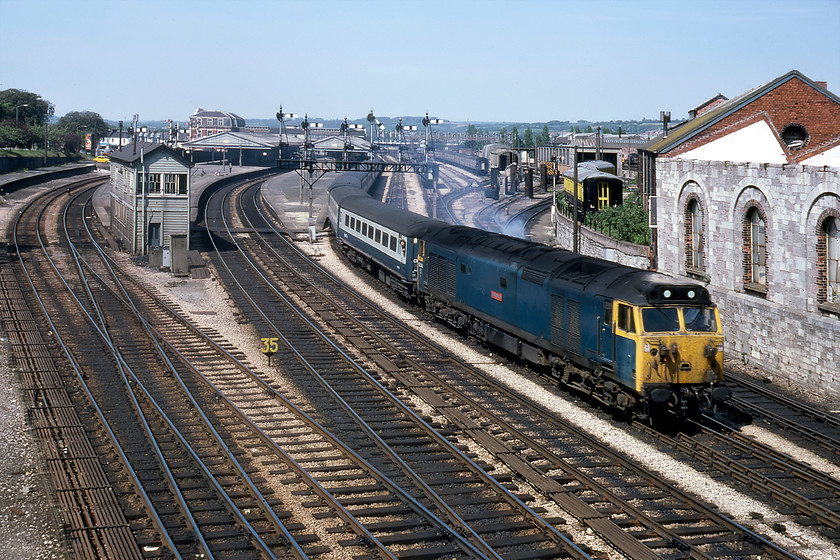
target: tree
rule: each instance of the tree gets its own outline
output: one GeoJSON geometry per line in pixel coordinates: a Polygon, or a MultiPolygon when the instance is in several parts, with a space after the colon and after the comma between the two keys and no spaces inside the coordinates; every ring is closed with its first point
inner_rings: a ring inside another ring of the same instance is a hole
{"type": "Polygon", "coordinates": [[[625,198],[622,205],[605,208],[597,213],[597,219],[600,231],[609,231],[614,238],[638,244],[648,244],[650,239],[650,232],[647,215],[637,192],[625,198]]]}
{"type": "Polygon", "coordinates": [[[66,152],[79,151],[82,142],[81,139],[85,134],[90,133],[96,138],[103,138],[109,132],[109,127],[98,113],[86,111],[68,113],[59,119],[55,126],[63,137],[66,152]],[[70,148],[75,145],[75,149],[70,148]]]}
{"type": "Polygon", "coordinates": [[[0,147],[10,148],[18,147],[22,147],[27,145],[28,132],[25,125],[22,123],[15,124],[14,119],[7,119],[0,122],[0,147]]]}
{"type": "Polygon", "coordinates": [[[522,143],[524,147],[529,148],[534,148],[534,136],[532,131],[530,127],[526,129],[526,130],[522,138],[522,143]]]}
{"type": "Polygon", "coordinates": [[[52,116],[54,110],[51,104],[36,94],[24,90],[12,89],[0,91],[0,104],[6,105],[10,110],[10,114],[5,117],[14,119],[17,114],[18,120],[30,125],[35,125],[42,124],[48,115],[52,116]]]}
{"type": "Polygon", "coordinates": [[[478,132],[478,129],[473,124],[469,124],[467,128],[466,133],[468,137],[469,138],[470,138],[473,149],[475,148],[475,137],[478,132]]]}
{"type": "Polygon", "coordinates": [[[544,125],[541,133],[539,137],[539,141],[540,145],[548,145],[551,139],[549,129],[547,125],[544,125]]]}

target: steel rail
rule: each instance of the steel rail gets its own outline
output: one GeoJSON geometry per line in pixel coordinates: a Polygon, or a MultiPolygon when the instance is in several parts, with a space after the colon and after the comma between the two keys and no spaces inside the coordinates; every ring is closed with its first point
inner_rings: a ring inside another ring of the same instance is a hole
{"type": "MultiPolygon", "coordinates": [[[[263,279],[268,288],[290,308],[294,314],[310,325],[314,332],[330,346],[347,359],[349,364],[382,393],[392,404],[396,406],[421,426],[444,447],[460,458],[486,483],[501,493],[511,505],[527,512],[536,526],[548,531],[556,539],[574,554],[580,554],[582,558],[589,558],[588,554],[583,551],[572,541],[549,524],[540,516],[505,487],[500,485],[493,477],[455,446],[389,391],[362,366],[340,348],[316,325],[284,296],[264,274],[260,272],[256,264],[246,255],[244,251],[230,234],[239,251],[263,279]]],[[[386,452],[390,449],[387,445],[347,404],[350,412],[365,429],[370,431],[371,437],[380,442],[386,452]]],[[[475,532],[452,510],[453,519],[457,521],[462,530],[475,532]],[[464,522],[464,528],[459,524],[464,522]]],[[[443,501],[445,511],[452,509],[429,487],[430,499],[443,501]]],[[[424,488],[429,486],[406,463],[404,468],[415,476],[424,488]]],[[[326,380],[321,380],[329,392],[335,393],[326,380]]],[[[335,397],[341,402],[345,402],[336,392],[335,397]]],[[[275,252],[274,256],[279,259],[284,260],[280,255],[275,252]]],[[[258,228],[252,228],[255,234],[259,236],[258,228]]],[[[484,540],[476,534],[480,543],[484,540]]],[[[404,464],[401,458],[397,457],[400,463],[404,464]]],[[[283,336],[277,328],[278,336],[283,336]]],[[[318,287],[313,285],[314,290],[318,291],[318,287]]]]}
{"type": "MultiPolygon", "coordinates": [[[[710,518],[741,533],[745,540],[761,544],[769,552],[773,552],[778,558],[797,558],[756,533],[733,520],[699,504],[687,494],[665,483],[660,483],[660,487],[676,494],[685,502],[692,504],[710,518]]],[[[599,449],[603,449],[617,461],[625,464],[627,460],[605,448],[589,436],[569,426],[563,427],[572,430],[576,436],[586,441],[591,445],[599,449]]],[[[517,436],[558,461],[562,460],[545,447],[515,428],[509,425],[504,426],[517,436]]],[[[510,395],[519,402],[533,408],[530,402],[510,391],[492,378],[488,378],[479,371],[470,366],[465,366],[501,390],[510,395]]],[[[697,558],[711,558],[696,547],[677,537],[660,524],[651,520],[653,524],[670,537],[685,544],[686,548],[692,549],[697,558]]],[[[374,333],[370,332],[380,343],[391,348],[394,353],[400,355],[416,369],[423,367],[406,357],[400,350],[393,347],[374,333]]],[[[277,238],[284,244],[294,248],[296,252],[304,258],[309,260],[307,256],[300,251],[288,240],[274,229],[277,238]]],[[[612,495],[610,491],[602,487],[598,482],[586,476],[586,484],[601,488],[605,492],[612,495]]],[[[636,511],[636,508],[621,498],[615,496],[621,505],[629,510],[636,511]]],[[[648,473],[631,464],[632,469],[641,476],[649,477],[648,473]]],[[[429,341],[424,339],[426,343],[435,346],[442,354],[447,355],[446,351],[429,341]]],[[[534,409],[535,413],[545,416],[547,421],[556,419],[549,418],[545,413],[538,409],[534,409]]],[[[316,283],[310,283],[311,289],[323,293],[316,283]]],[[[325,271],[326,276],[340,284],[330,273],[325,271]]],[[[380,310],[376,309],[377,313],[384,318],[389,317],[380,310]]],[[[465,399],[470,399],[467,395],[459,392],[459,396],[465,399]]],[[[311,264],[319,270],[324,270],[315,262],[311,264]]],[[[254,227],[256,236],[262,236],[258,232],[260,228],[254,227]]],[[[271,226],[271,221],[263,215],[265,222],[271,226]]],[[[646,517],[641,511],[636,512],[639,516],[646,517]]],[[[439,379],[437,383],[444,384],[445,380],[439,379]]],[[[495,418],[499,423],[504,424],[502,420],[495,418]]],[[[411,333],[410,328],[404,331],[411,333]]],[[[281,257],[275,253],[277,259],[281,257]]],[[[486,410],[485,414],[492,414],[486,410]]],[[[475,402],[476,406],[483,408],[475,402]]],[[[452,389],[451,385],[447,386],[452,389]]]]}
{"type": "MultiPolygon", "coordinates": [[[[146,331],[160,358],[172,375],[178,382],[183,392],[215,441],[224,452],[231,464],[235,466],[240,480],[245,483],[252,495],[258,502],[266,515],[298,558],[308,558],[306,554],[277,516],[246,470],[235,456],[186,386],[181,374],[166,354],[161,345],[162,338],[153,333],[150,325],[125,289],[111,265],[110,259],[106,259],[104,250],[94,242],[93,246],[98,253],[104,265],[121,291],[121,296],[114,294],[131,312],[146,331]]],[[[126,362],[120,351],[119,358],[135,380],[135,386],[139,387],[170,429],[179,439],[220,496],[223,496],[229,510],[248,531],[261,550],[270,557],[275,557],[270,548],[224,490],[183,435],[126,362]]],[[[84,261],[85,266],[107,287],[106,281],[96,272],[90,264],[84,261]]],[[[93,243],[94,237],[87,221],[84,220],[86,232],[93,243]]],[[[77,256],[81,274],[81,259],[74,244],[71,240],[70,244],[77,256]]],[[[185,364],[197,373],[198,369],[186,359],[185,364]]],[[[103,319],[103,330],[107,333],[108,329],[103,319]]],[[[87,206],[89,199],[83,208],[82,215],[87,206]]],[[[90,284],[85,280],[85,287],[90,284]]],[[[94,299],[94,305],[99,308],[94,299]]]]}
{"type": "Polygon", "coordinates": [[[182,558],[172,539],[155,509],[150,497],[139,482],[139,477],[119,444],[119,440],[116,435],[85,381],[85,375],[82,371],[75,357],[61,335],[48,310],[26,266],[18,239],[18,228],[25,210],[33,206],[38,199],[34,199],[17,215],[12,229],[13,233],[13,243],[23,272],[37,301],[45,319],[49,324],[54,337],[60,346],[72,369],[78,382],[112,444],[123,467],[128,473],[138,496],[142,499],[154,525],[172,554],[177,558],[182,558]]]}
{"type": "MultiPolygon", "coordinates": [[[[239,287],[243,294],[251,303],[254,309],[270,327],[277,336],[296,357],[299,361],[319,382],[377,445],[405,470],[414,481],[425,484],[422,480],[382,439],[352,408],[329,384],[309,361],[297,350],[292,342],[278,329],[250,296],[244,286],[239,283],[233,271],[227,270],[239,287]]],[[[398,490],[400,495],[427,519],[434,520],[434,524],[468,550],[474,551],[479,557],[486,556],[493,558],[500,558],[491,547],[466,524],[461,519],[460,531],[474,535],[473,540],[480,544],[475,545],[461,535],[459,531],[454,531],[433,513],[397,485],[392,483],[394,488],[398,490]]],[[[380,389],[384,390],[366,371],[341,349],[336,346],[328,337],[290,302],[286,297],[279,293],[269,280],[259,270],[236,242],[235,237],[230,231],[227,223],[222,216],[227,231],[237,249],[253,267],[255,271],[274,294],[280,299],[323,340],[337,352],[356,370],[367,377],[369,382],[379,385],[380,389]]],[[[429,487],[429,497],[445,511],[450,510],[454,520],[461,518],[429,487]]],[[[440,436],[446,446],[451,446],[447,440],[440,436]]],[[[213,240],[214,249],[219,250],[213,240]]],[[[222,262],[227,268],[227,264],[222,258],[222,262]]],[[[432,432],[434,428],[428,427],[432,432]]],[[[411,410],[411,415],[416,416],[411,410]]],[[[371,535],[371,539],[377,540],[371,535]]],[[[211,240],[212,236],[208,230],[211,240]]],[[[360,523],[365,532],[364,526],[360,523]]]]}

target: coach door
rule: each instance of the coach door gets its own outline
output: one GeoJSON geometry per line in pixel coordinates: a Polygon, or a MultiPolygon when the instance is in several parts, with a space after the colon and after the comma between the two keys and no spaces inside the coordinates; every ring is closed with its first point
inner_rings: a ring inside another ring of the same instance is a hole
{"type": "Polygon", "coordinates": [[[599,339],[598,342],[598,356],[605,369],[609,370],[613,370],[615,357],[614,350],[614,335],[615,331],[613,321],[613,300],[603,300],[601,310],[598,316],[599,339]]]}

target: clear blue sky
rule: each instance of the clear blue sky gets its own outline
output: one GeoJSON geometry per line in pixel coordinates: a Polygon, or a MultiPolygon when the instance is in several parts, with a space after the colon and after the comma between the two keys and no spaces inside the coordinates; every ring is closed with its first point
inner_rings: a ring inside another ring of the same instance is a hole
{"type": "Polygon", "coordinates": [[[371,108],[380,116],[430,115],[451,120],[527,122],[658,118],[660,109],[671,111],[672,119],[684,118],[688,110],[720,92],[730,98],[796,69],[814,80],[827,81],[829,90],[840,94],[840,0],[634,0],[447,0],[339,1],[335,0],[237,1],[199,0],[0,0],[0,89],[16,88],[34,92],[55,104],[57,115],[80,110],[95,111],[108,120],[138,114],[141,120],[186,119],[196,107],[232,111],[248,119],[272,118],[281,103],[284,110],[321,118],[363,118],[371,108]]]}

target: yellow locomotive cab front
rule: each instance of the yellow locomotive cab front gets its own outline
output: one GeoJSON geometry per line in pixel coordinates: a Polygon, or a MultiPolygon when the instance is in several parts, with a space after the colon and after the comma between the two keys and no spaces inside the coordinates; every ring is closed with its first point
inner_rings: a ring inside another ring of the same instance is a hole
{"type": "MultiPolygon", "coordinates": [[[[677,404],[685,399],[690,391],[698,395],[697,390],[703,388],[709,389],[722,380],[723,372],[723,336],[717,308],[712,305],[694,306],[667,306],[645,307],[638,309],[640,322],[639,352],[637,352],[637,369],[636,388],[639,393],[648,395],[657,404],[677,404]]],[[[727,390],[712,389],[708,394],[713,399],[724,400],[728,397],[727,390]]]]}

